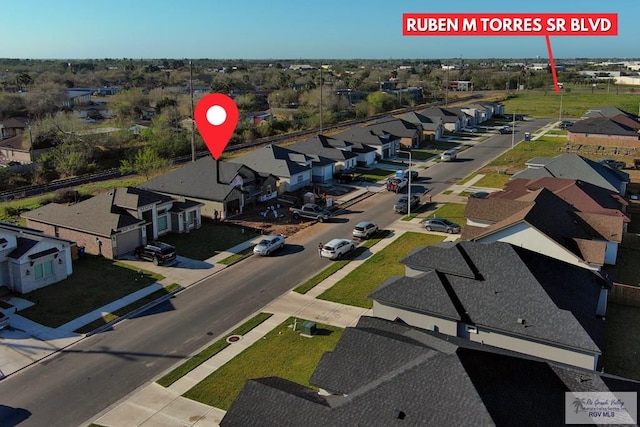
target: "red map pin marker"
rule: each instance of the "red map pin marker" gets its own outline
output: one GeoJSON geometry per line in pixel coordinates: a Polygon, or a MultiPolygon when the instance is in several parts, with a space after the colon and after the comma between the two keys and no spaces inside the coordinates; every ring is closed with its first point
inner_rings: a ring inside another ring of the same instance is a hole
{"type": "Polygon", "coordinates": [[[228,143],[234,131],[237,124],[239,115],[237,107],[232,98],[220,93],[214,93],[204,96],[197,104],[194,111],[194,118],[199,131],[205,143],[215,160],[218,160],[228,143]]]}

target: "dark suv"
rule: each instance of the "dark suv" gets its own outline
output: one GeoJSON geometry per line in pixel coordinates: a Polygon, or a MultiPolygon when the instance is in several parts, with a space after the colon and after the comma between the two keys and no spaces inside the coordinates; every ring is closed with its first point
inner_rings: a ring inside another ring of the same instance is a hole
{"type": "Polygon", "coordinates": [[[176,251],[174,246],[158,241],[151,241],[145,245],[137,247],[135,250],[135,255],[137,259],[142,259],[151,261],[156,265],[165,264],[175,260],[176,258],[176,251]]]}

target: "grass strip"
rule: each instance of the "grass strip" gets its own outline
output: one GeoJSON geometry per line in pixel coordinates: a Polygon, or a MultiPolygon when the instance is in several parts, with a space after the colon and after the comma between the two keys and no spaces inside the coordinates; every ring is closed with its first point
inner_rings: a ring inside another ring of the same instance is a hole
{"type": "Polygon", "coordinates": [[[226,340],[230,335],[244,335],[271,317],[272,313],[260,313],[243,324],[196,355],[195,355],[173,370],[158,380],[157,383],[165,387],[168,387],[184,376],[221,351],[225,348],[230,345],[226,340]]]}

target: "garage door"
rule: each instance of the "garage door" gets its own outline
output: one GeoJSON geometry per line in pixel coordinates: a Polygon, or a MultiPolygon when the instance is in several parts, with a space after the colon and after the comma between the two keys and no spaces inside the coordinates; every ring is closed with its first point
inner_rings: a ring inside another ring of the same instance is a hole
{"type": "Polygon", "coordinates": [[[114,247],[114,258],[118,258],[118,257],[130,252],[134,251],[135,248],[141,244],[141,234],[140,229],[136,229],[116,235],[116,247],[114,247]]]}

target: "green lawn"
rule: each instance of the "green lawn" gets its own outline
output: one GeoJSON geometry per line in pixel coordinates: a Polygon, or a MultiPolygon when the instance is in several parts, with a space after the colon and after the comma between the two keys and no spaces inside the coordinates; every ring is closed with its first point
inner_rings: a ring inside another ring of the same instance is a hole
{"type": "MultiPolygon", "coordinates": [[[[598,91],[592,94],[588,92],[562,91],[562,118],[577,118],[583,116],[589,107],[605,106],[612,105],[630,112],[635,112],[638,108],[638,94],[624,93],[622,89],[618,95],[614,89],[609,93],[598,91]]],[[[536,117],[560,117],[560,106],[561,96],[550,89],[549,91],[526,91],[515,94],[502,101],[508,114],[521,113],[536,117]]]]}
{"type": "Polygon", "coordinates": [[[161,240],[175,246],[178,254],[192,259],[203,260],[207,259],[236,245],[259,236],[259,232],[253,229],[230,225],[223,223],[215,223],[204,221],[200,229],[184,234],[170,234],[162,237],[161,240]]]}
{"type": "Polygon", "coordinates": [[[168,387],[187,374],[205,362],[231,344],[227,342],[227,338],[232,335],[244,335],[261,324],[273,315],[269,313],[260,313],[250,319],[229,333],[183,363],[174,369],[157,381],[161,386],[168,387]]]}
{"type": "MultiPolygon", "coordinates": [[[[310,387],[309,380],[323,354],[334,349],[343,332],[341,328],[321,324],[317,324],[317,334],[311,338],[300,336],[299,330],[294,331],[289,326],[294,323],[294,319],[290,318],[240,354],[231,361],[217,370],[183,395],[188,398],[227,411],[247,380],[255,378],[274,376],[286,379],[310,387]]],[[[298,318],[297,323],[299,329],[303,320],[298,318]]]]}
{"type": "Polygon", "coordinates": [[[362,174],[363,178],[372,181],[378,181],[383,179],[394,174],[394,172],[387,169],[375,168],[373,169],[357,169],[357,173],[362,174]]]}
{"type": "Polygon", "coordinates": [[[603,368],[605,373],[612,374],[636,380],[640,380],[640,329],[634,327],[634,325],[640,324],[640,308],[625,306],[614,304],[609,304],[607,308],[607,314],[606,319],[607,329],[605,347],[599,366],[603,368]]]}
{"type": "Polygon", "coordinates": [[[306,281],[294,289],[294,291],[299,293],[304,294],[342,268],[346,265],[353,259],[357,257],[376,244],[382,239],[387,237],[391,234],[389,230],[380,230],[375,237],[367,240],[355,249],[356,250],[346,255],[344,259],[334,261],[329,266],[306,281]]]}
{"type": "Polygon", "coordinates": [[[74,319],[143,288],[162,279],[163,276],[134,268],[123,263],[96,256],[87,255],[73,263],[74,272],[69,278],[57,283],[26,294],[22,298],[32,301],[35,305],[20,311],[19,314],[45,326],[57,327],[74,319]]]}
{"type": "Polygon", "coordinates": [[[379,287],[385,280],[394,275],[404,275],[405,268],[399,261],[415,248],[435,244],[443,241],[444,237],[423,233],[407,232],[382,250],[374,254],[360,266],[319,296],[318,298],[364,308],[371,308],[372,302],[367,296],[373,291],[379,287]]]}
{"type": "Polygon", "coordinates": [[[437,209],[430,217],[440,217],[448,219],[459,224],[463,229],[466,223],[466,219],[464,215],[466,204],[454,203],[446,203],[437,209]]]}

